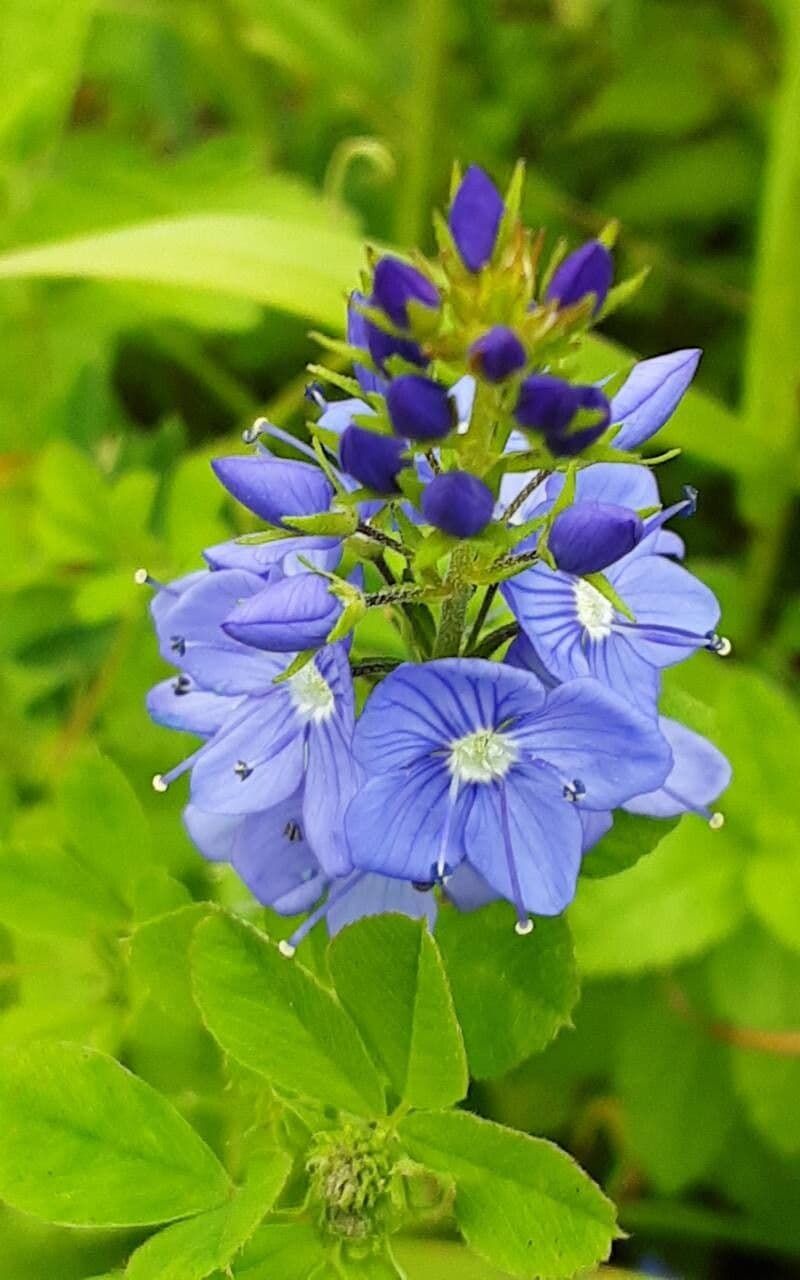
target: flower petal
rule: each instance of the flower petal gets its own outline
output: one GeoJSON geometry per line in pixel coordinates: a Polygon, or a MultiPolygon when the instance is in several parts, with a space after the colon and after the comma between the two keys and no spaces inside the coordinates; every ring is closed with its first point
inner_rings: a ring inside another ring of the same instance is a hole
{"type": "Polygon", "coordinates": [[[278,538],[264,543],[246,544],[233,539],[205,549],[203,555],[210,567],[215,570],[230,569],[244,570],[254,574],[271,577],[280,574],[286,577],[309,571],[301,561],[301,556],[316,567],[328,571],[335,569],[341,556],[341,541],[336,538],[300,535],[295,537],[278,538]]]}
{"type": "Polygon", "coordinates": [[[579,803],[590,810],[609,810],[643,791],[657,787],[666,778],[672,763],[670,748],[652,720],[594,679],[579,679],[560,686],[548,693],[545,707],[514,727],[513,738],[529,759],[541,760],[553,767],[565,782],[579,780],[585,789],[579,803]]]}
{"type": "Polygon", "coordinates": [[[623,424],[614,441],[615,447],[626,450],[635,449],[657,432],[673,413],[694,377],[702,352],[697,349],[684,349],[646,360],[635,365],[628,378],[612,402],[612,422],[623,424]]]}
{"type": "Polygon", "coordinates": [[[345,875],[353,868],[344,831],[345,812],[364,778],[353,757],[350,736],[344,731],[339,717],[332,718],[311,726],[309,732],[303,819],[304,828],[316,856],[330,877],[345,875]]]}
{"type": "MultiPolygon", "coordinates": [[[[399,878],[427,882],[434,878],[448,815],[450,776],[443,762],[425,762],[403,771],[386,772],[372,778],[357,792],[346,813],[346,831],[353,862],[356,866],[399,878]]],[[[452,868],[461,861],[464,853],[456,830],[445,852],[447,866],[452,868]]]]}
{"type": "Polygon", "coordinates": [[[350,891],[335,900],[327,911],[326,916],[329,932],[334,935],[347,925],[365,917],[387,913],[399,913],[415,918],[426,918],[432,930],[437,914],[437,903],[433,892],[419,892],[410,882],[375,873],[366,873],[359,878],[350,891]]]}
{"type": "MultiPolygon", "coordinates": [[[[546,766],[531,765],[515,769],[504,784],[505,789],[511,850],[525,910],[542,915],[558,915],[573,898],[580,864],[583,838],[582,826],[575,807],[563,798],[557,780],[546,766]]],[[[465,828],[464,837],[469,862],[497,893],[512,902],[516,901],[505,842],[500,785],[476,786],[465,828]]]]}
{"type": "Polygon", "coordinates": [[[279,459],[265,453],[253,455],[240,455],[214,459],[211,465],[219,480],[232,496],[258,516],[272,524],[279,525],[284,516],[307,515],[328,510],[333,494],[332,487],[320,468],[309,463],[279,459]]]}
{"type": "Polygon", "coordinates": [[[147,694],[146,705],[151,718],[158,724],[180,731],[194,733],[204,737],[211,737],[217,731],[240,705],[241,699],[219,695],[196,686],[186,675],[166,679],[154,686],[147,694]]]}
{"type": "Polygon", "coordinates": [[[205,749],[192,770],[191,785],[191,802],[202,809],[230,815],[253,813],[278,804],[296,791],[302,779],[304,766],[304,724],[294,711],[285,686],[276,686],[268,695],[253,701],[252,707],[228,731],[224,729],[205,749]]]}
{"type": "Polygon", "coordinates": [[[732,771],[729,761],[711,742],[678,722],[661,716],[658,726],[672,749],[673,766],[663,785],[655,790],[638,796],[623,805],[629,812],[660,818],[674,817],[690,810],[703,809],[715,801],[730,783],[732,771]]]}
{"type": "Polygon", "coordinates": [[[494,728],[527,712],[544,701],[544,692],[538,680],[528,672],[477,659],[443,659],[421,665],[403,664],[388,676],[372,693],[358,722],[354,742],[355,755],[369,773],[385,772],[406,767],[435,753],[444,754],[453,741],[481,729],[494,728]]]}
{"type": "Polygon", "coordinates": [[[632,611],[636,621],[635,627],[626,627],[626,633],[630,643],[642,657],[656,667],[670,666],[689,656],[704,644],[704,638],[715,629],[720,617],[720,607],[712,591],[685,569],[660,555],[640,556],[629,557],[610,570],[608,576],[616,590],[632,611]],[[679,629],[696,635],[696,642],[674,643],[667,632],[663,640],[657,638],[653,628],[679,629]]]}

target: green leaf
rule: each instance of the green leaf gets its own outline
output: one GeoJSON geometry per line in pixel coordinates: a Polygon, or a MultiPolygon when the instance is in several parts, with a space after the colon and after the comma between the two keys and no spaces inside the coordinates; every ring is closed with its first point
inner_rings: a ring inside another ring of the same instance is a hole
{"type": "MultiPolygon", "coordinates": [[[[800,827],[793,825],[786,815],[780,814],[774,824],[773,849],[768,846],[748,863],[745,874],[745,881],[748,900],[756,915],[771,932],[776,940],[785,946],[800,952],[800,861],[796,855],[800,844],[800,827]]],[[[770,825],[767,817],[764,833],[766,837],[770,825]]]]}
{"type": "Polygon", "coordinates": [[[0,1195],[16,1208],[59,1224],[79,1226],[134,1226],[154,1224],[209,1210],[227,1198],[231,1185],[219,1162],[197,1134],[161,1095],[105,1054],[71,1045],[40,1042],[0,1054],[0,1195]]]}
{"type": "Polygon", "coordinates": [[[522,938],[514,931],[514,913],[506,903],[495,903],[475,912],[463,915],[453,910],[441,910],[437,926],[437,936],[451,985],[457,1015],[464,1035],[471,1074],[481,1079],[501,1075],[532,1054],[540,1052],[568,1021],[579,994],[569,929],[563,918],[537,919],[533,933],[522,938]]]}
{"type": "Polygon", "coordinates": [[[622,1099],[628,1136],[635,1151],[659,1191],[672,1195],[712,1170],[733,1121],[735,1110],[724,1048],[708,1036],[700,1026],[670,1010],[664,990],[652,983],[640,991],[637,1003],[631,1005],[621,1026],[616,1079],[622,1099]]]}
{"type": "Polygon", "coordinates": [[[677,825],[678,819],[667,820],[650,818],[627,813],[623,810],[617,810],[614,815],[613,827],[587,855],[582,863],[581,874],[589,878],[602,878],[619,873],[634,865],[644,856],[652,852],[666,835],[677,825]]]}
{"type": "Polygon", "coordinates": [[[203,903],[192,903],[148,921],[137,928],[131,937],[130,964],[133,977],[141,983],[160,1007],[171,1016],[186,1020],[197,1016],[192,991],[189,958],[189,948],[198,922],[208,913],[209,907],[203,903]]]}
{"type": "Polygon", "coordinates": [[[795,1052],[780,1053],[770,1042],[770,1033],[789,1032],[793,1048],[800,1025],[800,955],[777,946],[768,933],[753,922],[749,922],[710,958],[711,991],[716,1014],[733,1029],[744,1029],[749,1035],[750,1044],[731,1048],[731,1063],[735,1090],[748,1112],[751,1123],[774,1149],[785,1156],[800,1156],[800,1115],[796,1100],[800,1092],[800,1059],[795,1052]],[[759,1045],[758,1032],[766,1033],[759,1045]]]}
{"type": "Polygon", "coordinates": [[[336,990],[376,1059],[382,1063],[396,1093],[403,1101],[417,1108],[447,1107],[464,1097],[469,1083],[464,1047],[441,957],[425,923],[396,914],[367,918],[341,931],[329,946],[328,963],[336,990]]]}
{"type": "Polygon", "coordinates": [[[217,1268],[225,1268],[254,1232],[275,1201],[285,1182],[291,1166],[290,1157],[277,1150],[269,1158],[261,1158],[249,1171],[247,1180],[230,1202],[192,1219],[174,1224],[145,1242],[131,1257],[125,1272],[126,1280],[202,1280],[217,1268]]]}
{"type": "Polygon", "coordinates": [[[0,255],[0,279],[35,277],[72,277],[180,286],[207,292],[221,291],[340,329],[344,322],[343,296],[357,277],[361,259],[361,245],[355,235],[330,226],[308,225],[297,219],[238,214],[210,214],[165,219],[0,255]]]}
{"type": "Polygon", "coordinates": [[[302,1222],[286,1223],[267,1223],[257,1232],[233,1268],[234,1280],[308,1280],[325,1261],[325,1252],[321,1238],[310,1224],[302,1222]]]}
{"type": "Polygon", "coordinates": [[[242,1064],[262,1074],[281,1089],[361,1115],[385,1114],[384,1088],[352,1022],[333,996],[293,959],[286,959],[274,944],[250,926],[219,915],[199,924],[195,939],[192,964],[195,996],[206,1024],[223,1049],[242,1064]]]}
{"type": "Polygon", "coordinates": [[[20,847],[0,853],[0,920],[12,927],[36,935],[84,938],[93,930],[102,927],[110,929],[121,925],[126,919],[125,904],[90,866],[85,866],[68,852],[56,849],[20,847]]]}
{"type": "Polygon", "coordinates": [[[141,805],[124,775],[111,760],[98,754],[82,756],[73,766],[58,791],[64,834],[69,844],[86,864],[124,896],[129,896],[131,883],[140,875],[143,865],[150,861],[152,854],[150,830],[141,805]]]}
{"type": "Polygon", "coordinates": [[[487,1260],[513,1275],[558,1280],[607,1259],[617,1229],[614,1206],[568,1155],[549,1142],[509,1130],[465,1112],[417,1113],[402,1120],[398,1133],[412,1156],[438,1173],[454,1177],[456,1185],[455,1216],[468,1245],[487,1260]]]}
{"type": "Polygon", "coordinates": [[[595,975],[630,974],[664,967],[703,953],[736,929],[744,907],[740,856],[724,831],[711,831],[702,819],[687,817],[647,856],[620,874],[600,879],[580,878],[577,896],[568,913],[580,972],[595,975]]]}

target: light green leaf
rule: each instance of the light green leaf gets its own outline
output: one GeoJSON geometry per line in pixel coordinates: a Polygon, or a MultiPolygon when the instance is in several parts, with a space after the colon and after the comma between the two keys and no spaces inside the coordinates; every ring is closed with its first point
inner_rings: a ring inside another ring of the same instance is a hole
{"type": "Polygon", "coordinates": [[[191,903],[148,921],[138,927],[131,937],[130,963],[132,976],[144,987],[159,1006],[170,1015],[185,1020],[197,1017],[191,984],[189,949],[198,922],[207,914],[209,907],[204,903],[191,903]]]}
{"type": "Polygon", "coordinates": [[[533,933],[522,938],[514,931],[514,913],[506,903],[495,903],[475,912],[463,915],[453,910],[441,911],[437,925],[437,937],[450,981],[457,1014],[464,1035],[471,1074],[480,1079],[501,1075],[530,1055],[541,1051],[563,1026],[567,1025],[579,994],[569,930],[564,918],[537,919],[533,933]]]}
{"type": "Polygon", "coordinates": [[[581,874],[588,878],[602,878],[616,874],[634,865],[644,856],[652,852],[660,842],[677,824],[677,819],[668,820],[654,819],[627,813],[623,810],[617,810],[614,815],[613,827],[589,852],[582,863],[581,874]]]}
{"type": "Polygon", "coordinates": [[[65,850],[25,847],[4,851],[0,856],[0,920],[12,927],[32,934],[82,938],[99,926],[111,929],[122,924],[126,918],[125,904],[90,866],[85,866],[65,850]]]}
{"type": "MultiPolygon", "coordinates": [[[[745,882],[749,903],[763,924],[770,930],[777,941],[800,952],[800,860],[797,853],[800,848],[800,827],[792,824],[781,814],[772,831],[774,848],[765,843],[764,851],[750,861],[746,867],[745,882]]],[[[764,834],[766,836],[770,826],[768,816],[764,834]]]]}
{"type": "Polygon", "coordinates": [[[464,1097],[469,1083],[464,1047],[442,961],[425,923],[395,914],[366,918],[340,932],[329,947],[328,960],[336,991],[358,1027],[370,1051],[382,1063],[396,1093],[404,1101],[417,1108],[447,1107],[464,1097]]]}
{"type": "Polygon", "coordinates": [[[772,1148],[785,1156],[800,1156],[800,1112],[796,1103],[800,1090],[800,1059],[795,1051],[800,1018],[800,955],[780,948],[759,925],[749,922],[710,958],[711,993],[717,1015],[733,1029],[747,1032],[749,1043],[730,1048],[734,1086],[749,1115],[750,1121],[772,1148]],[[771,1033],[789,1033],[790,1049],[783,1053],[770,1040],[771,1033]],[[758,1033],[765,1033],[760,1043],[758,1033]]]}
{"type": "Polygon", "coordinates": [[[514,1275],[558,1280],[606,1259],[617,1230],[614,1206],[570,1157],[551,1143],[501,1127],[467,1112],[415,1113],[402,1121],[398,1133],[412,1156],[436,1172],[453,1177],[456,1184],[455,1217],[468,1245],[484,1258],[514,1275]]]}
{"type": "Polygon", "coordinates": [[[130,886],[152,857],[150,830],[141,805],[124,775],[110,759],[96,753],[83,755],[74,764],[58,790],[64,837],[81,859],[121,893],[128,895],[130,886]]]}
{"type": "Polygon", "coordinates": [[[741,855],[725,831],[711,831],[702,819],[688,817],[656,847],[654,851],[621,874],[599,879],[580,878],[577,897],[569,912],[580,972],[593,975],[630,974],[665,967],[704,952],[735,930],[744,908],[741,874],[741,855]]]}
{"type": "Polygon", "coordinates": [[[267,1223],[257,1232],[232,1269],[236,1280],[309,1280],[316,1268],[325,1263],[325,1253],[320,1236],[310,1224],[302,1222],[286,1223],[267,1223]]]}
{"type": "Polygon", "coordinates": [[[730,1084],[724,1048],[705,1033],[701,1027],[671,1011],[663,991],[653,984],[642,989],[621,1025],[616,1080],[621,1094],[628,1135],[635,1152],[659,1191],[672,1195],[710,1171],[720,1152],[736,1112],[730,1084]]]}
{"type": "Polygon", "coordinates": [[[72,0],[68,5],[59,0],[5,0],[2,12],[2,39],[0,43],[0,147],[20,159],[27,158],[51,141],[68,110],[78,77],[85,40],[94,0],[72,0]]]}
{"type": "Polygon", "coordinates": [[[296,960],[285,958],[274,944],[252,927],[219,915],[200,924],[196,932],[192,962],[194,992],[205,1023],[223,1049],[242,1064],[262,1074],[281,1089],[358,1114],[379,1115],[386,1113],[381,1081],[352,1022],[336,1000],[296,960]]]}
{"type": "Polygon", "coordinates": [[[218,291],[250,300],[340,329],[344,323],[344,293],[352,286],[361,264],[361,247],[356,235],[327,226],[305,225],[300,221],[253,215],[218,214],[189,216],[145,223],[99,234],[17,251],[0,256],[0,279],[35,277],[69,277],[175,285],[203,291],[218,291]]]}
{"type": "Polygon", "coordinates": [[[59,1224],[81,1226],[127,1226],[155,1224],[208,1210],[227,1198],[231,1187],[223,1168],[197,1134],[161,1095],[104,1054],[72,1045],[41,1042],[0,1054],[0,1195],[16,1208],[59,1224]]]}
{"type": "Polygon", "coordinates": [[[254,1232],[275,1201],[289,1173],[292,1161],[284,1152],[277,1151],[268,1158],[261,1158],[249,1171],[247,1180],[230,1202],[192,1219],[174,1224],[145,1242],[131,1257],[125,1272],[126,1280],[202,1280],[217,1268],[225,1268],[254,1232]]]}

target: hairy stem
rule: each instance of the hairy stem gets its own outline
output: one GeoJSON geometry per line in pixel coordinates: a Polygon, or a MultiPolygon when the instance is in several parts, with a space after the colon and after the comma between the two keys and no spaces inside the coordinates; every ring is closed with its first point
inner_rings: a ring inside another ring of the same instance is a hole
{"type": "Polygon", "coordinates": [[[470,556],[469,548],[462,544],[453,553],[444,586],[450,590],[443,604],[440,625],[434,649],[434,658],[457,656],[460,652],[465,628],[466,612],[472,590],[471,585],[465,580],[464,571],[469,562],[470,556]]]}

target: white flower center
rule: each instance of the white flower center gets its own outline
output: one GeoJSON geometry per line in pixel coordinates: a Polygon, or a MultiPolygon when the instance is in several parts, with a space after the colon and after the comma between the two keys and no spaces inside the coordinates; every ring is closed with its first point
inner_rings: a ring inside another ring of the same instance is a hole
{"type": "Polygon", "coordinates": [[[449,769],[460,783],[482,782],[487,783],[503,777],[517,758],[518,753],[514,741],[506,735],[493,730],[478,730],[450,743],[449,769]]]}
{"type": "Polygon", "coordinates": [[[335,698],[330,686],[321,674],[313,660],[292,676],[287,682],[292,703],[296,710],[304,719],[318,723],[328,718],[335,710],[335,698]]]}
{"type": "Polygon", "coordinates": [[[594,586],[583,579],[577,579],[574,590],[578,620],[586,631],[591,639],[596,640],[604,639],[611,633],[614,610],[612,605],[594,586]]]}

